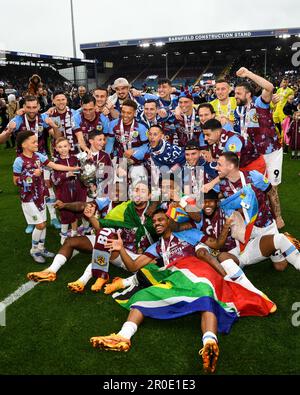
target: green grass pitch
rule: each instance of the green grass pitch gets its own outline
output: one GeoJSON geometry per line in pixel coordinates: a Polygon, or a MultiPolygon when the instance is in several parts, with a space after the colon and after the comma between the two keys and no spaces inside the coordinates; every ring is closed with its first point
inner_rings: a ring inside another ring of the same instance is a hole
{"type": "MultiPolygon", "coordinates": [[[[66,286],[68,282],[76,280],[89,262],[89,256],[80,254],[59,271],[57,282],[40,284],[6,309],[6,327],[0,327],[0,374],[28,375],[33,374],[62,374],[71,375],[92,374],[123,375],[130,374],[179,375],[202,375],[202,364],[198,352],[202,345],[199,316],[195,314],[184,318],[167,321],[146,320],[132,340],[132,349],[127,353],[99,352],[88,343],[91,336],[103,335],[118,331],[127,316],[127,311],[123,309],[108,295],[91,293],[90,282],[84,294],[76,295],[69,292],[66,286]]],[[[275,272],[269,260],[245,269],[250,280],[277,304],[278,309],[275,314],[264,318],[256,317],[242,318],[234,326],[229,335],[219,335],[220,356],[216,374],[234,375],[239,374],[300,374],[300,327],[293,327],[291,322],[293,302],[300,302],[300,274],[290,264],[285,272],[275,272]]],[[[0,147],[0,188],[4,190],[0,197],[0,302],[27,281],[26,272],[41,270],[47,266],[35,264],[29,254],[31,236],[24,233],[26,224],[21,210],[17,189],[12,183],[12,166],[15,151],[0,147]]],[[[283,182],[279,189],[283,214],[286,224],[285,230],[300,239],[300,210],[299,206],[300,182],[300,161],[293,161],[285,154],[283,182]]],[[[57,252],[59,245],[58,231],[48,226],[46,246],[50,251],[57,252]]],[[[125,274],[115,268],[111,268],[112,277],[125,274]]]]}

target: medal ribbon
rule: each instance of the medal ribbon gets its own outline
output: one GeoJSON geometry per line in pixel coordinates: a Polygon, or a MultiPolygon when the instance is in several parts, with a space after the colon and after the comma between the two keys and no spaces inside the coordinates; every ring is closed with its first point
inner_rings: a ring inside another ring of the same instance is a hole
{"type": "Polygon", "coordinates": [[[250,105],[245,106],[247,107],[243,106],[241,109],[241,112],[238,107],[236,110],[238,115],[240,119],[240,126],[241,136],[246,139],[248,139],[248,135],[247,131],[250,123],[250,105]]]}
{"type": "Polygon", "coordinates": [[[120,125],[121,142],[123,147],[124,152],[129,149],[131,149],[132,145],[133,136],[135,120],[133,120],[132,125],[131,123],[130,130],[127,144],[126,141],[126,136],[125,134],[123,120],[121,120],[120,125]]]}
{"type": "Polygon", "coordinates": [[[190,141],[193,138],[195,122],[195,112],[194,108],[192,113],[191,120],[190,122],[188,118],[185,114],[183,114],[185,127],[185,134],[186,132],[189,136],[190,141]]]}
{"type": "Polygon", "coordinates": [[[171,243],[175,235],[171,234],[170,240],[167,247],[166,248],[165,242],[162,236],[161,239],[161,248],[163,261],[165,266],[168,266],[170,262],[170,249],[171,243]]]}
{"type": "MultiPolygon", "coordinates": [[[[247,185],[246,182],[244,174],[241,171],[239,172],[242,185],[242,187],[245,187],[247,185]]],[[[246,220],[248,224],[250,221],[250,219],[247,211],[243,206],[242,208],[245,220],[246,220]]],[[[232,191],[235,193],[237,192],[237,190],[229,180],[229,185],[232,191]]]]}
{"type": "MultiPolygon", "coordinates": [[[[39,129],[38,120],[38,116],[37,114],[35,121],[34,133],[35,133],[38,138],[39,129]]],[[[29,127],[29,122],[25,113],[24,118],[27,131],[28,130],[32,130],[30,126],[29,127]]]]}
{"type": "Polygon", "coordinates": [[[227,113],[225,114],[222,109],[221,106],[219,99],[218,102],[218,114],[221,115],[225,115],[226,117],[226,118],[230,119],[231,111],[231,102],[229,97],[228,99],[229,101],[227,105],[227,113]]]}

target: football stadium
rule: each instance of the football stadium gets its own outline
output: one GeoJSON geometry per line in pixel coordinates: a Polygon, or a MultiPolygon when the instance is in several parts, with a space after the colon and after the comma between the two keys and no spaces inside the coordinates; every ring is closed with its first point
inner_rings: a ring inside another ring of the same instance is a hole
{"type": "Polygon", "coordinates": [[[225,24],[212,28],[178,26],[178,34],[168,35],[138,31],[130,38],[124,33],[104,34],[95,28],[92,42],[79,35],[80,12],[74,1],[76,24],[72,13],[74,49],[74,28],[81,50],[57,54],[33,52],[30,46],[0,47],[0,236],[1,243],[0,288],[0,375],[145,376],[300,375],[300,309],[299,290],[300,268],[300,214],[299,203],[300,165],[300,29],[289,22],[292,7],[286,13],[284,27],[267,21],[262,29],[254,25],[244,30],[237,24],[228,29],[225,24]]]}

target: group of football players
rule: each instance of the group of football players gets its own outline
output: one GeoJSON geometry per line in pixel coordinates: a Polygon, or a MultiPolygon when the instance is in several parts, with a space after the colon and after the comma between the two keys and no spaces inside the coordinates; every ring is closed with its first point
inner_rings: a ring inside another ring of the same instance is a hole
{"type": "MultiPolygon", "coordinates": [[[[300,256],[294,240],[278,231],[284,227],[278,190],[282,177],[283,148],[279,125],[284,118],[283,108],[290,93],[285,81],[275,96],[273,83],[243,67],[236,72],[239,81],[233,89],[226,79],[217,80],[215,86],[216,99],[208,103],[195,104],[195,92],[191,87],[178,91],[168,79],[158,80],[157,94],[146,93],[133,88],[125,78],[117,78],[112,86],[114,93],[110,97],[105,87],[99,87],[81,97],[81,107],[76,110],[68,107],[64,91],[55,91],[52,98],[53,106],[44,113],[39,113],[39,104],[35,96],[26,96],[22,108],[0,136],[0,143],[5,142],[13,133],[16,137],[17,154],[13,166],[13,182],[19,187],[22,208],[32,240],[30,254],[37,263],[44,264],[47,258],[54,258],[51,265],[41,271],[28,273],[28,278],[34,281],[54,281],[60,268],[78,252],[91,253],[91,261],[80,278],[67,285],[72,292],[83,292],[89,280],[94,277],[93,291],[111,294],[121,290],[132,289],[141,284],[140,269],[152,262],[163,268],[185,257],[195,257],[211,266],[216,273],[224,278],[235,275],[246,288],[249,284],[241,269],[270,257],[276,270],[282,271],[290,264],[300,271],[300,256]],[[61,247],[56,255],[45,248],[47,217],[47,207],[53,225],[60,229],[61,247]],[[124,270],[125,278],[117,278],[110,282],[109,267],[111,263],[124,270]],[[47,154],[48,136],[50,136],[51,160],[47,154]],[[129,278],[125,271],[133,273],[129,278]]],[[[134,308],[119,334],[91,338],[94,347],[126,351],[130,348],[130,340],[144,316],[134,308]]],[[[207,371],[214,372],[219,352],[217,344],[217,329],[213,318],[205,311],[203,325],[203,363],[207,371]]]]}

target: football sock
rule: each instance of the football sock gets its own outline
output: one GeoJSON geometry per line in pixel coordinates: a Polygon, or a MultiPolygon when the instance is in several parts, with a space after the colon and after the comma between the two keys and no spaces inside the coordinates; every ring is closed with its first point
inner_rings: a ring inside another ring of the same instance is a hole
{"type": "Polygon", "coordinates": [[[275,248],[280,250],[281,251],[284,258],[298,270],[300,270],[300,254],[296,247],[294,246],[284,234],[278,233],[279,234],[275,234],[273,239],[275,248]]]}
{"type": "Polygon", "coordinates": [[[45,245],[46,231],[46,226],[42,231],[39,242],[38,247],[38,249],[44,251],[45,247],[44,243],[45,245]]]}
{"type": "Polygon", "coordinates": [[[217,337],[214,333],[210,331],[206,331],[203,335],[202,339],[203,345],[204,347],[207,342],[207,341],[212,340],[214,340],[217,344],[218,342],[217,337]]]}
{"type": "Polygon", "coordinates": [[[67,224],[61,224],[61,230],[60,235],[61,237],[60,242],[62,246],[64,243],[64,242],[68,236],[68,229],[69,225],[67,224]]]}
{"type": "Polygon", "coordinates": [[[121,330],[118,334],[119,335],[125,338],[130,340],[132,336],[136,333],[138,327],[137,326],[134,322],[128,321],[124,323],[121,330]]]}
{"type": "Polygon", "coordinates": [[[260,291],[249,281],[241,268],[231,259],[224,260],[226,261],[221,262],[221,265],[224,269],[227,274],[224,279],[226,280],[230,280],[235,283],[239,284],[245,288],[253,292],[257,293],[261,295],[261,291],[260,291]]]}
{"type": "Polygon", "coordinates": [[[69,226],[68,224],[61,224],[61,233],[65,235],[67,235],[68,230],[69,226]]]}
{"type": "Polygon", "coordinates": [[[51,265],[46,269],[44,269],[44,271],[48,271],[52,272],[57,273],[58,270],[66,263],[67,259],[64,255],[60,254],[57,254],[54,259],[51,265]]]}
{"type": "Polygon", "coordinates": [[[53,205],[56,200],[55,194],[53,188],[48,188],[50,196],[46,199],[46,203],[50,216],[51,220],[56,219],[57,217],[55,209],[53,205]]]}
{"type": "Polygon", "coordinates": [[[92,278],[92,263],[90,263],[85,270],[83,274],[77,281],[79,281],[83,283],[85,284],[83,285],[86,285],[88,281],[92,278]]]}
{"type": "Polygon", "coordinates": [[[60,235],[61,237],[61,245],[62,245],[68,236],[68,225],[64,224],[62,224],[61,227],[60,235]]]}
{"type": "Polygon", "coordinates": [[[84,218],[82,218],[82,224],[84,228],[84,230],[85,230],[89,229],[90,225],[89,221],[88,221],[84,218]]]}
{"type": "Polygon", "coordinates": [[[285,261],[285,258],[281,252],[281,250],[276,250],[275,253],[270,256],[271,261],[275,263],[281,262],[285,261]]]}
{"type": "Polygon", "coordinates": [[[134,275],[128,278],[122,279],[122,281],[124,288],[126,288],[134,284],[134,285],[138,285],[138,281],[136,275],[134,275]]]}
{"type": "Polygon", "coordinates": [[[38,252],[38,245],[41,238],[41,236],[43,231],[38,229],[35,227],[32,233],[32,251],[34,252],[38,252]]]}
{"type": "Polygon", "coordinates": [[[77,236],[77,230],[71,230],[71,237],[77,236]]]}

